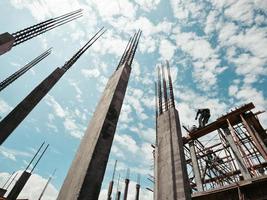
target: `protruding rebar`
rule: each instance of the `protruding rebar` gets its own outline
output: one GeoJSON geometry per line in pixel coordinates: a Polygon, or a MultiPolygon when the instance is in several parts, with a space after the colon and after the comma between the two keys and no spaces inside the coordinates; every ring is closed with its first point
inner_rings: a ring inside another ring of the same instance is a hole
{"type": "Polygon", "coordinates": [[[107,200],[111,200],[112,193],[113,189],[114,182],[114,178],[116,171],[117,161],[116,159],[114,166],[112,177],[112,179],[109,184],[108,195],[107,196],[107,200]]]}
{"type": "Polygon", "coordinates": [[[49,146],[49,144],[47,144],[47,145],[38,159],[32,169],[30,173],[32,173],[39,162],[43,156],[49,146]]]}
{"type": "Polygon", "coordinates": [[[155,80],[155,109],[156,119],[158,116],[158,92],[157,83],[155,80]]]}
{"type": "Polygon", "coordinates": [[[123,200],[127,200],[128,193],[128,189],[130,180],[129,178],[130,174],[130,169],[128,168],[126,173],[125,184],[124,193],[123,200]]]}
{"type": "Polygon", "coordinates": [[[117,161],[116,159],[114,166],[112,177],[112,180],[114,180],[114,178],[116,171],[117,161]]]}
{"type": "Polygon", "coordinates": [[[51,174],[44,187],[38,199],[39,200],[41,200],[48,186],[48,185],[54,176],[54,175],[56,171],[56,170],[55,168],[52,174],[51,174]]]}
{"type": "Polygon", "coordinates": [[[130,41],[130,44],[128,50],[126,51],[125,58],[123,61],[123,65],[125,63],[128,63],[132,50],[134,46],[134,44],[137,38],[137,34],[136,32],[130,41]]]}
{"type": "Polygon", "coordinates": [[[175,107],[174,95],[172,81],[170,70],[169,62],[167,61],[166,60],[168,75],[169,89],[170,96],[170,100],[171,104],[170,102],[170,107],[175,107]]]}
{"type": "Polygon", "coordinates": [[[135,43],[134,44],[133,49],[130,55],[129,62],[128,60],[128,65],[131,66],[134,58],[134,56],[136,52],[138,45],[141,35],[142,31],[140,29],[137,34],[135,43]]]}
{"type": "Polygon", "coordinates": [[[74,11],[60,16],[55,18],[51,19],[45,21],[29,27],[17,32],[16,32],[11,35],[15,38],[15,42],[13,44],[13,46],[15,46],[30,39],[39,35],[50,30],[69,22],[74,20],[82,16],[82,9],[81,9],[74,11]]]}
{"type": "Polygon", "coordinates": [[[6,190],[8,190],[8,189],[15,179],[17,177],[18,173],[18,171],[12,179],[11,182],[7,185],[6,190]]]}
{"type": "Polygon", "coordinates": [[[15,171],[9,176],[9,177],[2,187],[4,190],[5,187],[12,177],[14,175],[15,171]]]}
{"type": "Polygon", "coordinates": [[[140,186],[140,174],[138,174],[137,178],[136,191],[135,200],[139,200],[140,186]]]}
{"type": "Polygon", "coordinates": [[[132,40],[132,37],[131,37],[127,44],[127,45],[122,56],[116,69],[117,71],[118,69],[125,61],[125,57],[130,44],[132,40]]]}
{"type": "Polygon", "coordinates": [[[104,28],[105,27],[102,27],[86,44],[75,54],[74,55],[71,59],[66,62],[62,68],[66,70],[68,70],[80,57],[86,50],[94,44],[94,42],[106,32],[106,30],[102,31],[104,28]]]}
{"type": "Polygon", "coordinates": [[[120,198],[120,196],[121,192],[119,191],[120,179],[120,173],[118,176],[117,186],[116,199],[117,200],[121,199],[120,198]]]}
{"type": "Polygon", "coordinates": [[[32,159],[29,163],[25,170],[26,172],[36,157],[39,153],[45,143],[46,142],[43,142],[35,154],[32,159]]]}
{"type": "MultiPolygon", "coordinates": [[[[105,31],[98,36],[97,35],[97,34],[93,37],[81,48],[70,60],[66,62],[64,66],[60,68],[57,68],[47,77],[36,87],[8,114],[0,123],[0,146],[9,136],[26,117],[43,98],[53,87],[60,79],[65,73],[78,59],[105,31]]],[[[99,33],[102,29],[98,32],[99,33]]]]}
{"type": "Polygon", "coordinates": [[[21,76],[29,70],[34,66],[37,64],[49,55],[50,55],[52,48],[50,48],[40,55],[33,60],[29,63],[17,71],[0,83],[0,91],[1,91],[6,88],[6,87],[12,83],[21,76]]]}
{"type": "Polygon", "coordinates": [[[161,67],[163,80],[163,88],[164,102],[164,106],[163,106],[165,110],[168,110],[168,99],[167,90],[167,86],[165,76],[165,69],[162,63],[161,67]]]}
{"type": "Polygon", "coordinates": [[[162,91],[161,80],[161,76],[160,69],[161,68],[157,67],[158,73],[158,92],[159,106],[159,115],[162,114],[163,110],[162,103],[162,91]]]}

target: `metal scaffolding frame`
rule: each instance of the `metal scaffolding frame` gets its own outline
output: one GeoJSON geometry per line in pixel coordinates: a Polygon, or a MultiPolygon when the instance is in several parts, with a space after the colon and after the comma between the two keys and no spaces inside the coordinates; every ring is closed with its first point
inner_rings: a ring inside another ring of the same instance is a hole
{"type": "Polygon", "coordinates": [[[188,173],[192,192],[195,193],[208,192],[231,186],[232,185],[238,185],[240,181],[264,177],[267,173],[266,138],[266,130],[262,128],[257,116],[258,113],[254,113],[250,110],[254,108],[253,103],[249,103],[233,110],[205,127],[192,131],[191,131],[184,127],[188,133],[187,137],[183,137],[184,143],[184,149],[188,173]]]}

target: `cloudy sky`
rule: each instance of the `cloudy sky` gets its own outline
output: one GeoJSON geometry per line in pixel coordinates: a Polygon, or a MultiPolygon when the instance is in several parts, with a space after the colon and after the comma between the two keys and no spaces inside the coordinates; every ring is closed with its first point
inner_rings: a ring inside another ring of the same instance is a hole
{"type": "MultiPolygon", "coordinates": [[[[144,188],[154,186],[147,180],[148,174],[152,174],[152,149],[150,144],[154,142],[154,95],[153,86],[155,66],[167,59],[170,61],[175,90],[176,101],[182,124],[188,126],[194,124],[195,109],[202,107],[210,107],[213,120],[231,108],[251,101],[255,103],[257,110],[267,110],[267,1],[260,0],[96,0],[0,0],[0,22],[1,32],[12,33],[34,24],[79,8],[84,9],[82,18],[44,34],[18,46],[8,53],[0,57],[1,68],[0,79],[4,79],[47,49],[53,47],[52,54],[3,91],[0,94],[0,114],[3,118],[14,107],[42,80],[56,68],[62,66],[100,27],[105,26],[108,30],[78,61],[65,75],[0,148],[0,186],[13,171],[23,170],[40,144],[45,141],[51,145],[20,197],[36,199],[50,174],[57,167],[57,172],[44,197],[48,200],[55,199],[65,177],[81,138],[89,122],[108,79],[115,69],[130,36],[140,28],[143,32],[133,65],[133,69],[119,121],[101,193],[101,200],[105,198],[114,162],[118,160],[118,174],[124,179],[127,167],[131,169],[130,197],[133,197],[137,173],[141,174],[142,199],[151,200],[153,194],[144,188]]],[[[267,128],[267,115],[263,114],[261,119],[267,128]]],[[[123,179],[118,187],[123,188],[123,179]]]]}

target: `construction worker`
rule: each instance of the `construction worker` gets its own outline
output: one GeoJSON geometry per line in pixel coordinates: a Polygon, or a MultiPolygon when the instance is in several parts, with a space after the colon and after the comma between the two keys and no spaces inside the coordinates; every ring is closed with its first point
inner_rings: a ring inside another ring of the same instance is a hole
{"type": "Polygon", "coordinates": [[[206,108],[202,109],[198,109],[195,119],[196,121],[199,115],[199,128],[203,127],[207,124],[210,117],[210,109],[206,108]]]}

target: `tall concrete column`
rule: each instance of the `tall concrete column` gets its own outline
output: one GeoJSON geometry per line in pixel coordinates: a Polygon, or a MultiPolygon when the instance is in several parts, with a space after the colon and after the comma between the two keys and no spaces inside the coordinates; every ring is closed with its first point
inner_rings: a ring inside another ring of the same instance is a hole
{"type": "Polygon", "coordinates": [[[192,162],[193,170],[195,178],[195,180],[197,187],[198,192],[204,191],[203,190],[203,183],[202,183],[200,171],[199,166],[197,160],[196,153],[195,149],[194,140],[193,140],[189,142],[189,146],[191,158],[192,162]]]}
{"type": "Polygon", "coordinates": [[[122,65],[115,71],[109,80],[94,113],[90,123],[82,139],[73,161],[58,196],[57,200],[97,200],[99,195],[110,152],[120,113],[126,90],[131,70],[131,63],[138,44],[141,32],[138,32],[133,39],[129,48],[126,52],[125,58],[122,65]]]}
{"type": "Polygon", "coordinates": [[[13,188],[12,189],[9,193],[7,197],[7,200],[16,200],[23,188],[25,186],[31,175],[31,173],[24,171],[23,171],[22,175],[20,177],[13,188]]]}
{"type": "MultiPolygon", "coordinates": [[[[236,159],[236,161],[241,172],[241,173],[245,180],[252,178],[246,166],[241,154],[236,145],[229,129],[228,128],[224,128],[223,131],[225,134],[225,138],[227,141],[236,159]]],[[[219,128],[218,131],[220,131],[219,128]]]]}
{"type": "MultiPolygon", "coordinates": [[[[159,113],[157,117],[157,131],[156,129],[157,137],[156,151],[157,153],[157,166],[156,179],[157,185],[156,192],[157,200],[187,200],[191,199],[190,186],[188,178],[183,144],[182,135],[178,111],[176,109],[174,103],[174,99],[172,88],[172,83],[168,63],[167,65],[168,69],[169,87],[169,98],[167,94],[167,96],[167,101],[163,101],[165,105],[158,105],[159,113]]],[[[161,85],[161,80],[158,81],[159,97],[159,102],[161,102],[162,95],[160,95],[161,85]]],[[[166,91],[166,87],[163,87],[163,94],[166,95],[168,91],[166,91]]],[[[159,79],[161,79],[161,75],[159,74],[159,79]]]]}

